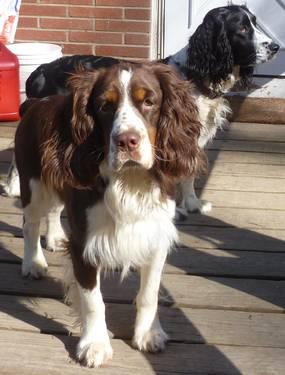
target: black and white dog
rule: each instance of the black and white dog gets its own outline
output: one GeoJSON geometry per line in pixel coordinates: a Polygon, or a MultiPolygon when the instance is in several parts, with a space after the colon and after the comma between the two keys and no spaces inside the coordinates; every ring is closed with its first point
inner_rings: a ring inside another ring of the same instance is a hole
{"type": "MultiPolygon", "coordinates": [[[[207,13],[202,23],[191,37],[188,45],[175,54],[164,59],[163,63],[173,66],[181,78],[185,80],[190,80],[194,83],[192,91],[192,95],[196,98],[202,129],[199,144],[202,149],[215,136],[217,129],[222,127],[225,123],[230,110],[228,103],[224,96],[239,80],[246,84],[252,75],[255,65],[269,61],[273,58],[279,49],[279,45],[275,43],[256,27],[256,17],[244,6],[230,5],[230,6],[215,8],[207,13]]],[[[79,68],[85,70],[92,70],[117,64],[120,60],[109,57],[103,57],[87,55],[75,55],[61,58],[53,62],[39,66],[30,76],[26,83],[26,93],[28,97],[43,97],[55,94],[68,95],[67,78],[79,68]]],[[[199,200],[195,194],[194,185],[194,180],[182,182],[182,199],[180,205],[183,212],[198,211],[205,213],[211,210],[211,203],[199,200]]],[[[7,195],[19,195],[19,187],[16,169],[12,167],[8,176],[7,195]]]]}

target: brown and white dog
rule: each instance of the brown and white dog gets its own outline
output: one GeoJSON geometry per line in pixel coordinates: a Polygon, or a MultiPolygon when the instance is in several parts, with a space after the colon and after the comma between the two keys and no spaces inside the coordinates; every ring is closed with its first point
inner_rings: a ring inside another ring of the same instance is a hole
{"type": "Polygon", "coordinates": [[[70,229],[67,245],[71,260],[69,283],[80,318],[82,333],[77,349],[78,360],[90,367],[100,366],[113,356],[105,320],[105,308],[100,289],[100,271],[121,269],[124,276],[131,267],[140,269],[141,285],[136,299],[137,313],[134,332],[133,345],[140,350],[156,352],[164,349],[167,336],[161,327],[157,313],[158,295],[161,275],[166,256],[177,239],[177,233],[173,220],[175,212],[174,191],[178,181],[196,172],[202,158],[198,143],[200,124],[197,120],[197,110],[189,93],[189,84],[179,80],[168,66],[157,64],[148,65],[120,63],[110,68],[76,74],[70,79],[71,93],[67,96],[51,96],[46,98],[28,100],[22,107],[23,116],[15,135],[15,156],[20,178],[21,196],[24,213],[24,234],[25,248],[22,269],[22,275],[37,278],[46,275],[47,265],[40,243],[39,228],[41,218],[47,217],[47,247],[55,250],[65,236],[60,224],[60,212],[66,207],[70,229]]]}

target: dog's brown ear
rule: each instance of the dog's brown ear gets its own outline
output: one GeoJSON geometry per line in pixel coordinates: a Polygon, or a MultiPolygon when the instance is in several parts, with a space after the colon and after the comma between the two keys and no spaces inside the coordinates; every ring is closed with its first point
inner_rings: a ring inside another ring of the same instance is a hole
{"type": "Polygon", "coordinates": [[[68,84],[73,94],[73,101],[71,123],[71,132],[73,141],[77,146],[83,143],[89,135],[95,125],[93,116],[88,112],[88,105],[92,91],[100,75],[100,71],[88,72],[84,72],[79,70],[79,72],[71,76],[68,81],[68,84]]]}
{"type": "Polygon", "coordinates": [[[154,72],[158,79],[163,93],[163,98],[156,138],[156,169],[170,180],[178,180],[187,177],[196,172],[203,159],[203,154],[198,145],[198,139],[200,135],[201,125],[198,118],[198,111],[194,99],[190,94],[190,86],[189,82],[180,80],[174,71],[170,68],[161,64],[154,64],[153,67],[154,72]]]}

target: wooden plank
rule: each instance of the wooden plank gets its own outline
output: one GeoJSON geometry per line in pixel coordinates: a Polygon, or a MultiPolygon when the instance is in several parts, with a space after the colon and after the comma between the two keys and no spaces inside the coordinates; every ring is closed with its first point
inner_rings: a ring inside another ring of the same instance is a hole
{"type": "MultiPolygon", "coordinates": [[[[139,352],[131,348],[128,342],[124,342],[120,340],[112,340],[112,345],[114,349],[114,358],[106,368],[96,369],[96,373],[101,374],[140,374],[168,374],[172,373],[179,374],[225,374],[280,375],[284,369],[285,363],[285,350],[278,348],[239,347],[222,345],[209,345],[169,344],[165,352],[158,355],[151,355],[139,352]]],[[[41,334],[2,331],[0,337],[1,350],[0,352],[1,374],[17,374],[20,367],[22,375],[35,375],[39,373],[48,375],[94,373],[94,369],[88,369],[81,367],[73,361],[74,355],[74,349],[77,342],[76,338],[65,336],[39,335],[41,334]]]]}
{"type": "Polygon", "coordinates": [[[227,176],[244,176],[274,178],[285,179],[285,170],[284,166],[274,165],[245,164],[241,163],[227,163],[215,162],[210,164],[209,165],[207,174],[211,173],[211,174],[227,176]]]}
{"type": "MultiPolygon", "coordinates": [[[[196,226],[221,227],[229,227],[229,226],[242,228],[255,229],[259,229],[263,228],[268,229],[285,229],[285,211],[277,210],[273,211],[268,209],[266,210],[259,209],[231,208],[226,207],[222,208],[216,207],[207,215],[202,215],[198,213],[194,213],[189,215],[183,220],[177,222],[179,228],[184,224],[190,233],[192,225],[196,226]]],[[[1,221],[1,214],[0,219],[1,221]]]]}
{"type": "Polygon", "coordinates": [[[254,141],[284,142],[285,142],[285,125],[264,124],[233,122],[230,125],[221,130],[218,131],[215,137],[217,139],[222,139],[254,141]]]}
{"type": "Polygon", "coordinates": [[[266,123],[281,124],[285,124],[284,99],[274,98],[258,98],[244,97],[236,95],[228,98],[229,102],[232,109],[231,121],[244,122],[266,123]]]}
{"type": "MultiPolygon", "coordinates": [[[[283,312],[285,305],[285,295],[282,291],[285,285],[285,281],[272,281],[264,280],[209,277],[205,278],[196,276],[165,274],[162,281],[160,299],[161,303],[189,307],[219,309],[262,312],[283,312]]],[[[0,293],[11,294],[27,295],[39,297],[45,297],[62,298],[63,294],[61,282],[62,278],[62,269],[59,267],[49,267],[49,276],[45,279],[34,281],[36,280],[23,279],[20,274],[20,266],[12,264],[0,264],[0,272],[2,279],[0,286],[0,293]]],[[[134,300],[138,287],[138,280],[137,275],[133,273],[120,284],[120,274],[115,274],[102,281],[102,288],[104,297],[107,302],[126,302],[130,303],[134,300]]]]}
{"type": "Polygon", "coordinates": [[[209,144],[208,149],[213,150],[218,150],[237,151],[261,153],[273,153],[282,154],[284,159],[285,147],[285,143],[270,142],[260,141],[247,141],[241,140],[243,141],[233,140],[219,140],[217,139],[209,144]]]}
{"type": "Polygon", "coordinates": [[[259,278],[268,279],[272,278],[281,279],[285,279],[285,252],[281,253],[270,253],[246,251],[228,251],[213,249],[202,249],[178,248],[173,251],[168,258],[164,273],[177,273],[175,274],[185,273],[193,275],[216,276],[246,277],[251,278],[259,278]]]}
{"type": "Polygon", "coordinates": [[[7,138],[14,139],[15,134],[16,130],[16,127],[14,126],[5,126],[3,127],[1,122],[0,127],[0,137],[3,138],[7,138]]]}
{"type": "Polygon", "coordinates": [[[200,248],[215,249],[217,248],[227,250],[248,250],[257,251],[280,252],[285,251],[285,235],[284,230],[274,230],[258,229],[252,230],[243,228],[217,227],[216,228],[212,227],[205,228],[192,226],[188,233],[182,226],[179,231],[180,245],[192,248],[200,248]]]}
{"type": "MultiPolygon", "coordinates": [[[[285,315],[281,314],[241,312],[237,311],[208,310],[185,308],[172,308],[160,306],[159,314],[162,325],[172,341],[179,342],[200,344],[204,343],[230,345],[238,345],[272,347],[285,347],[285,315]]],[[[74,325],[74,317],[71,313],[71,308],[62,302],[54,299],[44,298],[32,298],[13,296],[0,296],[0,330],[4,329],[31,332],[41,332],[57,334],[66,334],[70,332],[74,335],[80,335],[80,328],[74,325]]],[[[134,322],[136,310],[134,304],[106,304],[106,320],[110,336],[118,339],[131,340],[133,333],[133,325],[129,322],[134,322]]]]}
{"type": "Polygon", "coordinates": [[[210,174],[208,177],[198,180],[196,186],[199,188],[206,187],[207,189],[216,190],[243,191],[260,192],[285,193],[285,184],[283,179],[275,178],[254,177],[240,176],[229,176],[225,177],[220,175],[210,174]]]}
{"type": "MultiPolygon", "coordinates": [[[[189,215],[183,220],[177,222],[178,226],[185,226],[185,230],[191,231],[191,226],[223,227],[235,227],[253,229],[258,229],[262,228],[269,229],[285,229],[285,211],[277,210],[273,211],[268,209],[266,210],[251,209],[229,208],[226,207],[222,208],[215,207],[209,215],[193,214],[189,215]]],[[[6,213],[7,214],[0,213],[0,234],[22,236],[22,215],[6,213]]],[[[43,221],[43,227],[45,224],[43,221]]]]}
{"type": "MultiPolygon", "coordinates": [[[[165,273],[172,273],[197,275],[220,276],[218,275],[228,276],[258,278],[285,278],[284,270],[285,268],[285,252],[281,253],[272,253],[244,251],[226,251],[222,250],[197,248],[193,249],[189,248],[177,248],[172,251],[168,258],[165,268],[165,273]]],[[[20,238],[2,237],[0,240],[0,262],[20,264],[22,260],[23,252],[23,242],[20,238]]],[[[47,261],[50,266],[62,266],[65,258],[64,252],[55,252],[44,251],[47,261]]]]}
{"type": "Polygon", "coordinates": [[[256,152],[231,151],[215,150],[207,150],[206,153],[210,161],[215,161],[215,160],[226,163],[244,163],[248,164],[275,165],[285,165],[285,159],[283,154],[266,153],[256,152]]]}
{"type": "Polygon", "coordinates": [[[20,199],[7,197],[2,195],[0,195],[0,202],[1,214],[11,213],[16,214],[22,215],[23,213],[20,199]]]}
{"type": "Polygon", "coordinates": [[[0,151],[1,151],[15,147],[14,146],[14,140],[11,138],[4,137],[0,137],[0,151]]]}
{"type": "Polygon", "coordinates": [[[222,207],[251,209],[276,210],[284,209],[285,205],[285,195],[282,193],[270,193],[252,192],[230,191],[209,190],[207,189],[201,190],[203,191],[197,189],[196,192],[198,196],[202,199],[208,200],[212,203],[213,207],[222,207]]]}

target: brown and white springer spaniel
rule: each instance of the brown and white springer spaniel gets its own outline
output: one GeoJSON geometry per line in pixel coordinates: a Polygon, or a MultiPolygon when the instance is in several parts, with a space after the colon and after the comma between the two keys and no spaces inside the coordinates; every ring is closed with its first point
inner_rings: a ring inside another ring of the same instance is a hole
{"type": "Polygon", "coordinates": [[[53,96],[42,99],[31,99],[22,105],[23,116],[15,135],[15,155],[20,177],[21,196],[24,212],[24,232],[25,248],[22,270],[22,275],[39,278],[47,272],[47,264],[40,244],[39,227],[41,218],[47,217],[47,247],[56,250],[65,236],[60,224],[60,212],[66,207],[70,228],[69,240],[67,245],[71,260],[68,285],[79,313],[82,331],[77,350],[78,360],[91,367],[98,367],[112,357],[112,351],[105,321],[105,308],[100,289],[100,271],[121,269],[124,276],[131,267],[139,268],[141,276],[141,286],[136,300],[137,310],[133,342],[134,346],[140,350],[155,352],[164,349],[167,336],[161,327],[157,313],[158,293],[161,275],[166,256],[177,238],[177,232],[173,222],[175,211],[174,191],[178,181],[196,172],[202,154],[197,143],[200,133],[200,124],[197,120],[197,110],[189,93],[189,84],[179,80],[168,66],[157,64],[150,65],[121,63],[113,67],[74,75],[70,80],[71,94],[67,96],[53,96]]]}

